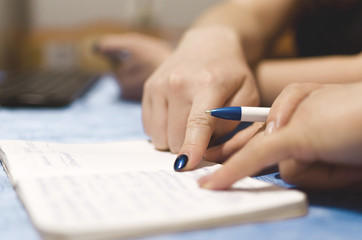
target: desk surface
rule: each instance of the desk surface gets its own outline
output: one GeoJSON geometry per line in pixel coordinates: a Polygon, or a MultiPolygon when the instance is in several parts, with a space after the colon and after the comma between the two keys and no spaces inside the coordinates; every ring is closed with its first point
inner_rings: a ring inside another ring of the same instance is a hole
{"type": "MultiPolygon", "coordinates": [[[[0,108],[0,139],[18,139],[69,142],[85,142],[114,141],[128,139],[137,139],[146,137],[143,133],[141,119],[141,108],[139,103],[123,101],[119,100],[119,88],[112,78],[106,76],[84,97],[68,107],[59,109],[14,109],[0,108]]],[[[361,238],[362,230],[362,193],[354,192],[307,192],[310,204],[308,215],[300,218],[274,222],[248,224],[180,233],[153,236],[145,239],[163,239],[167,240],[192,239],[285,239],[356,239],[361,238]]],[[[0,168],[0,239],[5,240],[39,240],[40,238],[12,187],[1,165],[0,168]]],[[[280,179],[278,174],[274,173],[257,177],[260,179],[281,185],[288,186],[280,179]]]]}

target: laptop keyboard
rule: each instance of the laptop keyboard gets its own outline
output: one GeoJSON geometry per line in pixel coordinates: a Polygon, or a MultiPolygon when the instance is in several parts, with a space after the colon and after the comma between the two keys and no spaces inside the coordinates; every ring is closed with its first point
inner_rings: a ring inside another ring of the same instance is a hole
{"type": "Polygon", "coordinates": [[[68,105],[81,96],[97,81],[98,77],[93,74],[78,70],[65,70],[61,71],[47,70],[36,70],[23,73],[7,75],[1,73],[0,86],[0,105],[10,107],[60,107],[68,105]]]}

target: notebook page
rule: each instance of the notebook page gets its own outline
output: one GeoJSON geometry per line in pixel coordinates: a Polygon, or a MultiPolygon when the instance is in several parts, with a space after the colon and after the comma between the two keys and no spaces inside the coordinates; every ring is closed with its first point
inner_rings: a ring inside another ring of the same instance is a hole
{"type": "Polygon", "coordinates": [[[13,183],[15,183],[21,178],[29,178],[39,176],[47,176],[67,174],[81,174],[107,172],[121,172],[149,170],[173,169],[173,165],[176,155],[166,152],[156,151],[150,142],[143,140],[137,140],[135,141],[128,141],[105,143],[77,144],[48,143],[42,142],[18,141],[0,141],[0,147],[4,153],[1,155],[6,167],[10,173],[13,183]]]}
{"type": "Polygon", "coordinates": [[[61,235],[87,235],[87,239],[109,236],[115,237],[143,235],[152,232],[161,232],[175,230],[184,230],[233,222],[253,221],[274,218],[278,219],[278,213],[290,217],[305,213],[304,195],[298,192],[284,189],[249,178],[243,180],[234,185],[234,191],[212,191],[201,189],[197,186],[196,180],[202,175],[215,170],[219,166],[214,166],[183,173],[178,173],[171,170],[161,170],[130,172],[123,172],[115,174],[97,174],[78,176],[61,176],[20,181],[18,188],[18,192],[36,227],[43,233],[61,235]],[[299,211],[292,213],[284,214],[282,208],[288,213],[288,206],[293,206],[299,211]],[[299,208],[297,204],[302,204],[299,208]]]}

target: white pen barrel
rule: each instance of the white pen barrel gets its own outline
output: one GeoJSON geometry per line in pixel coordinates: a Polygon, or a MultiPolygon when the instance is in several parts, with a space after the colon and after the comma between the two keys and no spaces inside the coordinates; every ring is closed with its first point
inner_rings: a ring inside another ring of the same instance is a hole
{"type": "Polygon", "coordinates": [[[242,107],[241,121],[246,122],[266,122],[270,109],[271,108],[255,107],[242,107]]]}

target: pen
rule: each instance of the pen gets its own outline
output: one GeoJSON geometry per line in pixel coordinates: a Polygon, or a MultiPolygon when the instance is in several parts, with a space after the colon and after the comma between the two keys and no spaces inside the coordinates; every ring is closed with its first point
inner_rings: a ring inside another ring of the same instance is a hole
{"type": "Polygon", "coordinates": [[[224,119],[231,120],[246,122],[266,122],[270,109],[271,108],[261,107],[222,107],[224,108],[219,108],[205,111],[212,116],[224,119]]]}

